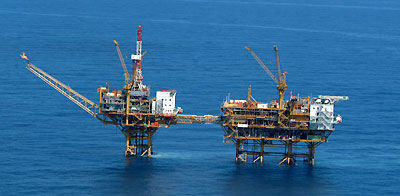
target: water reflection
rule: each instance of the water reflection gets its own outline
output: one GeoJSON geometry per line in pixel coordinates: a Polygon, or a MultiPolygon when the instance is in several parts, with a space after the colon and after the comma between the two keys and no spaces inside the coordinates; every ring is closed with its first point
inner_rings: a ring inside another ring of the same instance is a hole
{"type": "Polygon", "coordinates": [[[294,167],[282,166],[278,166],[272,163],[264,163],[263,165],[255,164],[236,164],[227,169],[226,182],[220,192],[229,192],[229,194],[238,195],[252,194],[259,195],[265,195],[265,193],[272,195],[322,195],[330,191],[327,186],[329,185],[329,181],[321,171],[320,169],[311,167],[305,164],[303,165],[300,164],[294,167]]]}

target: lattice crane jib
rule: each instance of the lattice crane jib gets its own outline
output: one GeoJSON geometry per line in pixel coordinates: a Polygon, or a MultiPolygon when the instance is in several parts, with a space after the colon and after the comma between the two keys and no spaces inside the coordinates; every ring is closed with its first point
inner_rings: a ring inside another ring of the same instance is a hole
{"type": "MultiPolygon", "coordinates": [[[[77,92],[70,87],[66,85],[36,66],[32,64],[28,61],[26,68],[38,77],[70,100],[84,110],[97,119],[101,121],[106,124],[114,124],[118,126],[118,124],[117,124],[111,120],[106,116],[102,115],[99,114],[99,106],[93,102],[77,92]]],[[[26,56],[25,53],[24,56],[26,56]]]]}
{"type": "Polygon", "coordinates": [[[128,86],[130,82],[130,75],[127,68],[126,64],[120,49],[119,44],[115,39],[114,41],[118,55],[122,66],[124,71],[125,83],[124,89],[128,89],[128,86]]]}
{"type": "Polygon", "coordinates": [[[274,76],[274,75],[270,70],[255,53],[252,49],[246,46],[245,48],[248,50],[260,65],[267,73],[272,79],[274,81],[278,84],[277,87],[279,98],[279,109],[283,109],[283,101],[285,92],[287,88],[286,80],[286,76],[287,72],[281,73],[281,71],[280,60],[278,52],[278,48],[275,44],[274,48],[275,52],[275,57],[277,73],[277,76],[274,76]]]}

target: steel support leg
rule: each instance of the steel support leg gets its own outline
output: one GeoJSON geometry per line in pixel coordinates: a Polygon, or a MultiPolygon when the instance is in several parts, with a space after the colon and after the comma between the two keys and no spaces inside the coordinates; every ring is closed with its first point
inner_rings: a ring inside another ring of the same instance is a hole
{"type": "Polygon", "coordinates": [[[262,139],[260,143],[260,149],[261,147],[260,152],[260,163],[263,164],[264,150],[264,140],[262,139]]]}
{"type": "Polygon", "coordinates": [[[134,133],[130,132],[126,132],[126,147],[125,156],[137,156],[137,155],[150,157],[152,154],[152,137],[153,133],[145,131],[139,131],[134,133]]]}
{"type": "Polygon", "coordinates": [[[152,133],[148,133],[148,140],[147,138],[148,145],[148,149],[147,156],[150,157],[152,156],[152,133]]]}
{"type": "Polygon", "coordinates": [[[285,156],[281,161],[279,164],[281,164],[285,162],[287,162],[288,165],[292,164],[296,164],[296,160],[294,159],[293,148],[293,142],[291,141],[287,141],[287,143],[285,143],[285,147],[287,148],[287,151],[285,156]]]}
{"type": "Polygon", "coordinates": [[[309,143],[308,146],[309,149],[308,160],[311,165],[314,166],[315,162],[315,156],[314,158],[315,152],[315,144],[313,143],[309,143]]]}
{"type": "Polygon", "coordinates": [[[132,142],[130,134],[128,133],[126,136],[126,147],[125,154],[126,158],[128,156],[135,156],[136,154],[136,149],[134,145],[132,145],[132,142]]]}
{"type": "Polygon", "coordinates": [[[240,142],[241,142],[238,138],[236,141],[236,157],[235,161],[238,162],[239,162],[240,148],[240,142]]]}

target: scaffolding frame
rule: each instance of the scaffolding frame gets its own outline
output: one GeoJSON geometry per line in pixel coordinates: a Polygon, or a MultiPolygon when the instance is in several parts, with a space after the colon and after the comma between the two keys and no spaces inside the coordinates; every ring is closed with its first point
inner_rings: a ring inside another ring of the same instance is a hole
{"type": "Polygon", "coordinates": [[[249,155],[254,163],[259,162],[262,164],[265,156],[278,156],[283,157],[279,164],[287,163],[289,165],[296,164],[296,158],[303,158],[313,166],[315,163],[315,148],[326,141],[333,130],[309,130],[310,114],[310,97],[291,96],[289,101],[284,104],[282,108],[279,107],[277,102],[267,103],[257,102],[251,95],[251,89],[249,87],[248,100],[237,102],[230,100],[226,100],[221,108],[222,113],[221,117],[222,121],[221,125],[225,133],[223,142],[235,144],[236,154],[235,160],[238,162],[247,162],[249,155]]]}

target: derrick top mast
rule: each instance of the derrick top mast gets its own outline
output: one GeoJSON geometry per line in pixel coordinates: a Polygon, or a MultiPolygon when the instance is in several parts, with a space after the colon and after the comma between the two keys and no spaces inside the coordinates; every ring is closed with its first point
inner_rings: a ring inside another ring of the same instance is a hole
{"type": "Polygon", "coordinates": [[[143,78],[141,68],[142,59],[145,53],[143,55],[142,52],[142,25],[139,25],[138,28],[137,33],[137,37],[136,54],[132,54],[131,56],[133,72],[132,77],[133,79],[131,85],[131,89],[129,90],[143,92],[144,94],[148,96],[149,94],[149,90],[147,86],[142,83],[143,78]]]}
{"type": "MultiPolygon", "coordinates": [[[[138,26],[137,35],[137,44],[136,55],[141,55],[142,53],[142,25],[140,25],[138,26]]],[[[139,62],[141,60],[140,58],[139,62]]]]}

